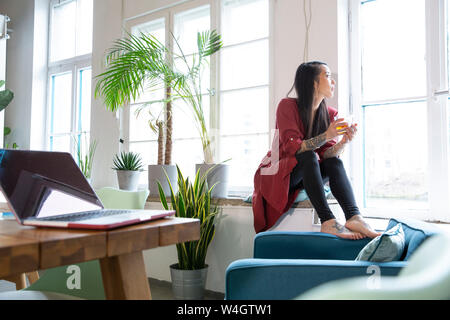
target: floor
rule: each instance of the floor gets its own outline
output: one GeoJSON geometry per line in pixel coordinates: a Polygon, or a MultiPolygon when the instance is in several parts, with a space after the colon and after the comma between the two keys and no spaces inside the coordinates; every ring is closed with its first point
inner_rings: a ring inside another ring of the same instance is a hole
{"type": "MultiPolygon", "coordinates": [[[[171,283],[167,281],[163,281],[151,278],[149,280],[152,298],[154,300],[172,300],[174,299],[172,294],[171,283]]],[[[222,293],[206,290],[204,300],[224,300],[224,294],[222,293]]]]}
{"type": "MultiPolygon", "coordinates": [[[[172,300],[174,299],[172,294],[171,283],[167,281],[163,281],[151,278],[149,280],[152,298],[154,300],[172,300]]],[[[224,294],[222,293],[206,290],[204,300],[224,300],[224,294]]],[[[15,284],[4,280],[0,280],[0,292],[11,291],[15,290],[15,284]]]]}

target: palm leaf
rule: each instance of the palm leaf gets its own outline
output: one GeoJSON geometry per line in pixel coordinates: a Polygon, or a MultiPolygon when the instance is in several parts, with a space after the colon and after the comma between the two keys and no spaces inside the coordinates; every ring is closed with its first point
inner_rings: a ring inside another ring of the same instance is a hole
{"type": "Polygon", "coordinates": [[[197,33],[197,43],[199,55],[202,57],[210,56],[221,49],[223,45],[220,35],[214,30],[210,31],[208,30],[206,31],[197,33]]]}

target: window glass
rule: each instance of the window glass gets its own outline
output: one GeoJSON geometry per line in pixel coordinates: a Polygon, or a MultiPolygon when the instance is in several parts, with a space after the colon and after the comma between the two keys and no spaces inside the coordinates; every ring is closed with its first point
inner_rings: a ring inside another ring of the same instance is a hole
{"type": "Polygon", "coordinates": [[[232,186],[242,186],[247,187],[252,185],[254,175],[259,164],[268,150],[267,144],[268,138],[268,134],[262,134],[260,135],[247,135],[237,136],[221,137],[221,154],[220,161],[224,161],[231,158],[231,160],[225,163],[231,165],[231,182],[232,186]]]}
{"type": "Polygon", "coordinates": [[[76,48],[76,55],[81,55],[91,53],[92,49],[92,40],[93,18],[93,0],[78,0],[78,5],[76,33],[77,37],[76,48]]]}
{"type": "Polygon", "coordinates": [[[141,105],[132,105],[130,108],[130,120],[129,137],[130,141],[134,141],[155,140],[158,138],[157,134],[152,131],[149,124],[150,120],[154,125],[155,119],[159,119],[164,120],[164,116],[162,108],[144,107],[141,105]]]}
{"type": "Polygon", "coordinates": [[[79,91],[78,104],[79,102],[78,111],[79,116],[78,119],[78,127],[77,131],[86,132],[90,131],[90,124],[91,102],[91,84],[92,72],[91,68],[87,68],[89,69],[84,69],[79,71],[79,91]]]}
{"type": "Polygon", "coordinates": [[[54,151],[67,152],[70,150],[71,140],[71,136],[69,135],[65,135],[61,136],[54,136],[50,137],[50,151],[54,151]]]}
{"type": "Polygon", "coordinates": [[[54,75],[51,77],[52,89],[52,94],[51,109],[52,113],[51,126],[51,134],[66,133],[71,133],[72,93],[72,73],[66,73],[64,74],[54,75]]]}
{"type": "Polygon", "coordinates": [[[199,138],[195,138],[193,139],[182,139],[174,140],[173,147],[173,154],[174,164],[178,165],[185,178],[188,177],[195,178],[195,165],[198,164],[203,163],[204,161],[202,146],[201,142],[199,138]]]}
{"type": "Polygon", "coordinates": [[[422,97],[426,95],[426,72],[425,51],[426,47],[425,38],[425,0],[379,0],[375,1],[362,1],[360,22],[361,20],[362,94],[364,102],[409,97],[422,97]]]}
{"type": "Polygon", "coordinates": [[[144,164],[143,171],[140,175],[139,184],[144,184],[144,185],[148,184],[148,169],[147,164],[157,164],[158,150],[157,141],[152,141],[150,142],[144,142],[130,143],[129,147],[129,151],[137,153],[141,156],[142,164],[144,164]]]}
{"type": "MultiPolygon", "coordinates": [[[[199,133],[197,129],[197,122],[194,117],[193,107],[180,99],[174,102],[172,110],[173,112],[173,139],[186,138],[190,138],[199,137],[199,133]]],[[[203,111],[206,127],[209,128],[210,126],[209,116],[210,102],[210,97],[207,95],[202,95],[203,111]]]]}
{"type": "Polygon", "coordinates": [[[250,190],[253,185],[253,176],[259,164],[269,149],[269,63],[269,0],[221,0],[222,15],[221,24],[224,46],[220,53],[220,149],[220,162],[232,158],[227,164],[231,165],[230,182],[232,190],[243,190],[247,188],[250,190]]]}
{"type": "Polygon", "coordinates": [[[71,1],[52,1],[51,12],[49,48],[50,52],[48,73],[49,77],[49,94],[48,101],[49,109],[48,136],[46,137],[47,147],[52,150],[71,152],[77,160],[76,143],[81,147],[82,154],[87,152],[90,142],[91,85],[92,71],[90,66],[91,60],[89,54],[92,50],[93,0],[73,0],[71,1]],[[63,73],[59,70],[71,70],[63,73]]]}
{"type": "Polygon", "coordinates": [[[425,102],[401,103],[400,104],[380,105],[364,107],[364,121],[362,129],[364,133],[365,183],[366,207],[391,207],[400,208],[423,209],[428,207],[428,192],[427,175],[428,169],[427,156],[428,152],[427,131],[427,115],[425,102]]]}
{"type": "Polygon", "coordinates": [[[223,48],[221,51],[221,90],[226,90],[244,87],[262,85],[267,85],[269,80],[269,51],[268,40],[262,40],[260,41],[254,42],[238,46],[234,46],[229,48],[223,48]]]}
{"type": "Polygon", "coordinates": [[[53,9],[53,13],[51,25],[52,25],[51,32],[51,61],[55,61],[69,58],[75,56],[76,48],[76,31],[77,9],[77,1],[69,1],[71,2],[64,3],[60,5],[56,5],[53,9]]]}
{"type": "Polygon", "coordinates": [[[224,45],[227,45],[244,42],[250,40],[257,39],[270,36],[268,33],[269,29],[268,22],[269,11],[268,0],[224,0],[222,3],[222,13],[221,17],[223,24],[227,26],[222,32],[223,41],[224,45]]]}
{"type": "MultiPolygon", "coordinates": [[[[136,26],[131,29],[131,33],[136,36],[138,36],[142,33],[147,35],[151,35],[157,39],[161,44],[165,45],[165,19],[161,18],[153,21],[148,22],[144,24],[136,26]]],[[[165,91],[163,82],[152,83],[152,87],[150,87],[150,82],[146,82],[144,85],[144,89],[140,96],[132,103],[141,103],[151,101],[160,100],[165,98],[165,91]]],[[[160,103],[152,105],[152,110],[156,108],[162,108],[164,104],[160,103]]],[[[151,111],[154,113],[157,111],[151,111]]]]}
{"type": "Polygon", "coordinates": [[[184,55],[189,55],[198,51],[197,40],[197,32],[202,32],[210,29],[210,5],[204,6],[185,11],[174,15],[174,34],[178,44],[174,41],[173,47],[176,54],[181,54],[181,49],[184,55]]]}
{"type": "Polygon", "coordinates": [[[221,132],[225,135],[238,134],[267,132],[268,124],[269,102],[268,87],[261,88],[256,88],[248,90],[240,90],[221,93],[221,103],[224,107],[221,114],[221,132]]]}
{"type": "Polygon", "coordinates": [[[93,6],[93,0],[73,0],[54,5],[52,11],[50,51],[51,55],[50,61],[56,61],[90,53],[92,49],[93,6]]]}

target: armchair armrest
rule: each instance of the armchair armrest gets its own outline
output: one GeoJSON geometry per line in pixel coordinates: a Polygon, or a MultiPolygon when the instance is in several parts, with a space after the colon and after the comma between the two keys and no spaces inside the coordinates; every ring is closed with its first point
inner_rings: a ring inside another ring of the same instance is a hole
{"type": "Polygon", "coordinates": [[[276,231],[259,232],[255,237],[254,242],[254,258],[275,259],[320,259],[343,260],[354,260],[360,251],[371,239],[366,238],[361,240],[353,240],[343,239],[333,235],[319,232],[296,232],[288,231],[284,232],[276,231]]]}
{"type": "Polygon", "coordinates": [[[369,266],[377,265],[380,269],[381,276],[390,275],[397,275],[407,262],[400,261],[380,263],[361,261],[317,260],[283,259],[241,259],[230,264],[226,271],[225,299],[230,300],[248,299],[261,300],[292,299],[312,288],[326,282],[334,280],[359,276],[365,276],[369,277],[373,273],[367,271],[369,266]]]}

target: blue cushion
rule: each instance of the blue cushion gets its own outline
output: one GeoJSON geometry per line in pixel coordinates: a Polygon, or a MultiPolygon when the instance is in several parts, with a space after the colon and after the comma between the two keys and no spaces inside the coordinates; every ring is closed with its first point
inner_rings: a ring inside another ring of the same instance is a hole
{"type": "Polygon", "coordinates": [[[422,221],[414,219],[397,219],[391,218],[386,229],[387,231],[400,222],[402,224],[402,228],[405,234],[405,248],[400,260],[408,260],[414,252],[422,243],[425,240],[429,237],[436,234],[442,233],[442,230],[438,228],[432,224],[422,221]]]}
{"type": "MultiPolygon", "coordinates": [[[[299,193],[294,201],[294,203],[302,202],[309,199],[309,198],[305,190],[306,189],[301,189],[299,193]]],[[[324,189],[325,195],[327,198],[331,192],[330,187],[326,185],[324,185],[324,189]]],[[[252,195],[254,194],[250,194],[247,198],[244,199],[244,202],[248,203],[252,203],[252,195]]]]}
{"type": "Polygon", "coordinates": [[[360,261],[385,262],[394,261],[399,260],[403,253],[405,245],[405,235],[402,228],[402,226],[399,222],[397,225],[386,231],[381,235],[375,238],[370,242],[361,250],[359,254],[355,260],[360,261]]]}

